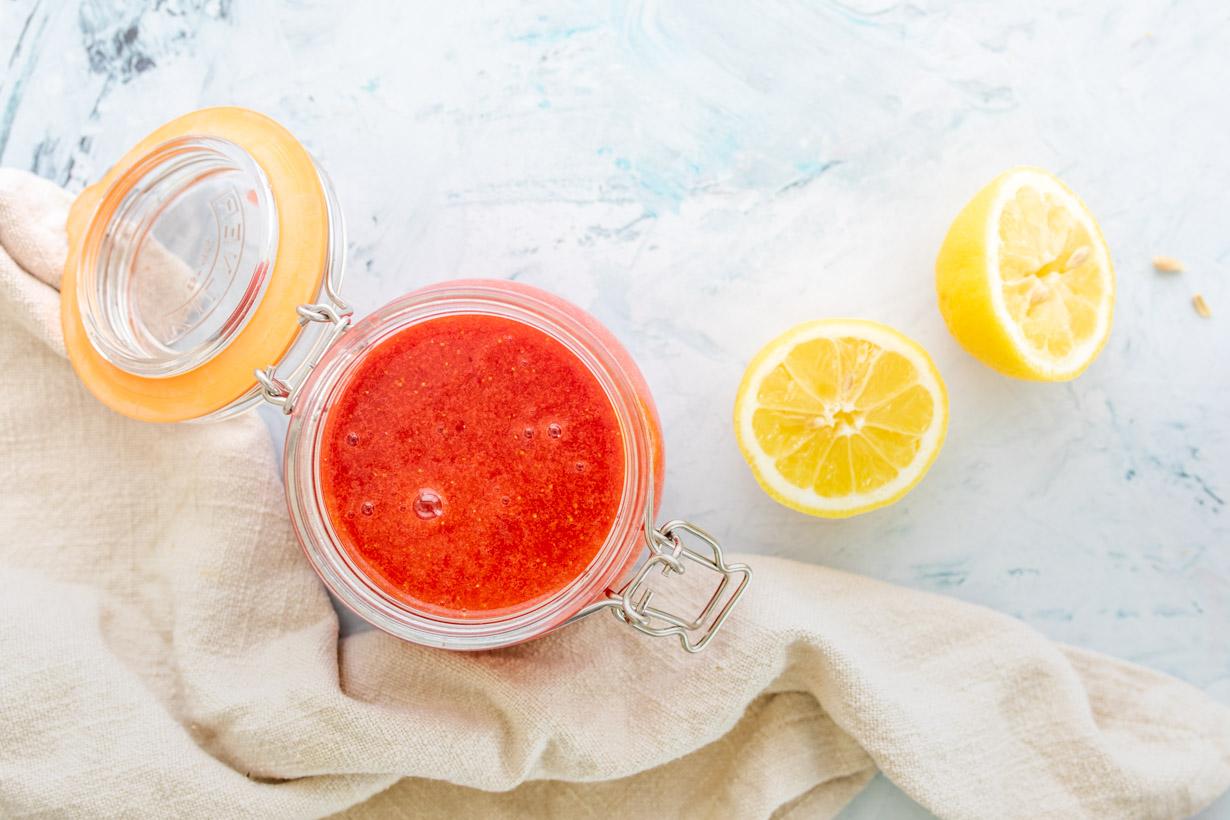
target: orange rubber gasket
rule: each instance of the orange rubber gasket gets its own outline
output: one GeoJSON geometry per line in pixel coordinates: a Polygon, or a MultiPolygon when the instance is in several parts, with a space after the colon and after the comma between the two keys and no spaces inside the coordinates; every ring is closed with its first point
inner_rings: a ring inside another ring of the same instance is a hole
{"type": "Polygon", "coordinates": [[[69,359],[82,382],[103,404],[124,415],[148,422],[178,422],[203,417],[239,399],[256,385],[254,370],[279,362],[302,331],[295,307],[315,301],[325,272],[329,241],[326,195],[311,156],[288,130],[266,116],[246,109],[227,107],[195,111],[165,124],[138,143],[99,182],[85,189],[72,204],[67,221],[68,253],[61,285],[61,321],[69,359]],[[278,243],[266,290],[248,322],[227,346],[194,370],[166,378],[147,378],[127,372],[106,361],[91,344],[81,320],[76,290],[77,274],[92,227],[105,225],[131,185],[116,185],[152,149],[170,140],[187,136],[206,136],[224,139],[241,146],[266,173],[277,211],[278,243]]]}

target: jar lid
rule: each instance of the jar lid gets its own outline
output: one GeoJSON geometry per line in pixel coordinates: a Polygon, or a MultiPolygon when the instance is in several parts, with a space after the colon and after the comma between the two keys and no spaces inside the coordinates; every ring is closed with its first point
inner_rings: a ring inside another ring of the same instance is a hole
{"type": "Polygon", "coordinates": [[[281,362],[303,329],[296,308],[317,298],[329,265],[331,218],[326,184],[308,151],[282,126],[262,114],[238,108],[214,108],[193,112],[167,123],[137,144],[97,183],[83,190],[71,207],[67,223],[68,253],[61,289],[61,316],[68,356],[82,381],[102,402],[122,414],[145,421],[174,422],[201,418],[219,412],[258,389],[255,371],[281,362]]]}

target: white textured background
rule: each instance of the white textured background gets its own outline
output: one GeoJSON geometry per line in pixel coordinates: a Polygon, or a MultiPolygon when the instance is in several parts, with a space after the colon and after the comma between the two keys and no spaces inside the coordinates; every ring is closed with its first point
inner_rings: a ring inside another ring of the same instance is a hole
{"type": "MultiPolygon", "coordinates": [[[[881,0],[838,2],[429,3],[51,2],[0,0],[0,162],[35,171],[74,189],[97,178],[131,143],[170,117],[207,104],[240,104],[272,114],[304,140],[333,177],[351,229],[347,294],[363,313],[416,286],[455,276],[514,277],[552,290],[591,310],[629,346],[652,384],[667,427],[667,516],[692,517],[739,550],[788,555],[978,602],[1018,616],[1052,637],[1172,672],[1230,703],[1230,153],[1230,5],[1225,2],[897,3],[881,0]],[[777,506],[758,490],[736,450],[728,417],[742,367],[763,342],[796,321],[836,315],[864,316],[896,325],[931,350],[949,386],[953,408],[948,443],[927,480],[895,507],[846,522],[812,520],[777,506]],[[965,200],[999,170],[1019,163],[1046,165],[1080,192],[1100,220],[1119,268],[1115,333],[1100,360],[1077,383],[1049,386],[1010,381],[977,364],[952,342],[935,307],[931,265],[947,225],[965,200]],[[1156,252],[1180,257],[1189,272],[1163,277],[1148,266],[1156,252]],[[1198,290],[1214,308],[1213,320],[1198,319],[1188,300],[1198,290]]],[[[881,779],[847,811],[850,818],[914,816],[919,810],[881,779]]],[[[1207,813],[1230,818],[1230,798],[1207,813]]]]}

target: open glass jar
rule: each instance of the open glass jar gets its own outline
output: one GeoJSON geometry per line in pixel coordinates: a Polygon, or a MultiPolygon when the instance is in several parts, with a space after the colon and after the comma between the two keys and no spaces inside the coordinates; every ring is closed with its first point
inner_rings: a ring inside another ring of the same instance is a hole
{"type": "Polygon", "coordinates": [[[294,529],[312,566],[337,598],[367,621],[405,640],[452,649],[488,649],[528,640],[602,608],[650,636],[676,636],[687,651],[700,651],[720,628],[751,577],[749,567],[727,563],[714,539],[686,521],[654,526],[664,467],[661,430],[647,384],[626,351],[603,326],[575,306],[535,288],[499,280],[456,281],[423,288],[396,300],[356,324],[339,294],[346,250],[341,212],[326,175],[292,135],[267,117],[244,109],[220,108],[189,113],[153,132],[74,202],[68,220],[69,251],[62,287],[62,319],[68,355],[83,382],[101,401],[120,413],[152,423],[219,420],[266,401],[289,414],[284,483],[294,529]],[[684,617],[652,602],[656,581],[690,569],[713,572],[709,600],[684,617]]]}

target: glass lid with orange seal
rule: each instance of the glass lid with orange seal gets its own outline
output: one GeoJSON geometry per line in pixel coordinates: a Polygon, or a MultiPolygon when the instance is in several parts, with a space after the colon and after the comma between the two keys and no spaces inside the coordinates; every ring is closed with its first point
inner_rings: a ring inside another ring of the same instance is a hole
{"type": "Polygon", "coordinates": [[[596,319],[570,303],[530,286],[499,280],[452,281],[414,290],[356,323],[339,293],[346,249],[341,211],[326,174],[290,132],[264,115],[235,107],[189,113],[152,132],[74,201],[67,221],[69,248],[62,284],[62,321],[68,356],[83,383],[100,401],[119,413],[147,422],[215,421],[268,401],[289,415],[284,474],[292,524],[312,566],[337,598],[367,621],[407,641],[453,649],[488,649],[528,640],[604,608],[642,634],[676,637],[688,652],[703,649],[722,626],[751,579],[748,566],[727,562],[715,539],[685,520],[655,526],[665,467],[660,421],[648,386],[626,349],[596,319]],[[685,588],[660,581],[691,569],[709,595],[706,603],[661,603],[685,588]]]}
{"type": "Polygon", "coordinates": [[[269,386],[254,374],[276,364],[279,370],[268,375],[286,382],[301,378],[330,335],[326,326],[338,327],[347,309],[337,293],[343,271],[344,232],[341,214],[327,177],[304,147],[289,132],[266,116],[235,107],[197,111],[168,123],[137,144],[100,181],[84,190],[72,205],[68,221],[69,252],[62,284],[62,322],[69,357],[83,382],[104,404],[125,415],[146,421],[173,422],[225,417],[258,403],[269,386]],[[299,310],[310,304],[317,312],[299,310]]]}

